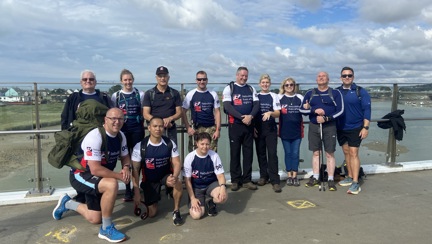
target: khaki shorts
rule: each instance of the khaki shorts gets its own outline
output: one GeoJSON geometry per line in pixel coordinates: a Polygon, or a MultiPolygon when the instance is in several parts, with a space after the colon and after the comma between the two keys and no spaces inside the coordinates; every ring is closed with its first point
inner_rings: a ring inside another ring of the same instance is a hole
{"type": "MultiPolygon", "coordinates": [[[[199,127],[196,129],[195,130],[196,133],[207,132],[212,137],[213,135],[216,131],[216,126],[213,126],[209,127],[199,127]]],[[[189,152],[194,151],[192,150],[196,149],[196,145],[193,144],[195,143],[192,136],[189,136],[189,141],[188,148],[189,152]]],[[[218,139],[214,140],[212,140],[210,144],[210,149],[216,152],[217,152],[217,147],[218,139]]]]}

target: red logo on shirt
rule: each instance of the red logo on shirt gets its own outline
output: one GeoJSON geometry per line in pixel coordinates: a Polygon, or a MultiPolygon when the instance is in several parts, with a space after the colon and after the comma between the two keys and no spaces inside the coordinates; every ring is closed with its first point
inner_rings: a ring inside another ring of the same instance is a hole
{"type": "Polygon", "coordinates": [[[242,103],[241,94],[235,94],[237,95],[233,95],[233,104],[238,106],[241,105],[242,105],[242,103]]]}
{"type": "Polygon", "coordinates": [[[88,156],[92,156],[92,148],[91,147],[87,147],[86,150],[86,155],[88,156]]]}
{"type": "Polygon", "coordinates": [[[155,169],[154,158],[150,159],[146,159],[145,161],[147,170],[148,169],[155,169]]]}
{"type": "Polygon", "coordinates": [[[198,102],[195,102],[194,105],[194,110],[197,112],[201,112],[202,111],[201,108],[199,100],[198,102]]]}

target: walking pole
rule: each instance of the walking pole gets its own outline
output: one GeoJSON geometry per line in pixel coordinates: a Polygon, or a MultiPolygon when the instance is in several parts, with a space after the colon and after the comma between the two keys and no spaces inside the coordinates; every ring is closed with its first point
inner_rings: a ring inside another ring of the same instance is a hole
{"type": "Polygon", "coordinates": [[[319,169],[321,181],[319,188],[319,191],[325,191],[324,176],[324,170],[325,172],[323,165],[324,161],[323,154],[323,136],[322,123],[320,123],[320,133],[321,145],[321,149],[319,153],[320,168],[319,169]]]}

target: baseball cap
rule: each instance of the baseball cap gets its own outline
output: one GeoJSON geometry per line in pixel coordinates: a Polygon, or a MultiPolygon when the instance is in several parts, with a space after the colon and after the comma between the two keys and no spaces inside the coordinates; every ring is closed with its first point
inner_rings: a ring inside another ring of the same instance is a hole
{"type": "Polygon", "coordinates": [[[168,74],[169,72],[167,68],[163,66],[159,66],[156,71],[156,75],[163,74],[168,74]]]}

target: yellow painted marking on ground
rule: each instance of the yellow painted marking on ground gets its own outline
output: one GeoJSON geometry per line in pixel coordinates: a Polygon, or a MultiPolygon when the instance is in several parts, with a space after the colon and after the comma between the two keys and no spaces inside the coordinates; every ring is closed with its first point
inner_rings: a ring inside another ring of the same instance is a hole
{"type": "Polygon", "coordinates": [[[159,243],[168,243],[175,242],[179,241],[183,239],[183,235],[174,233],[170,233],[170,234],[165,235],[160,238],[159,243]]]}
{"type": "Polygon", "coordinates": [[[62,227],[62,228],[53,232],[51,231],[45,235],[47,237],[52,235],[52,238],[54,238],[64,243],[69,243],[71,235],[73,235],[77,230],[77,228],[76,227],[72,225],[71,228],[66,227],[62,227]]]}
{"type": "Polygon", "coordinates": [[[306,200],[295,200],[293,201],[288,201],[287,204],[297,209],[303,209],[316,207],[317,206],[313,203],[306,200]]]}

